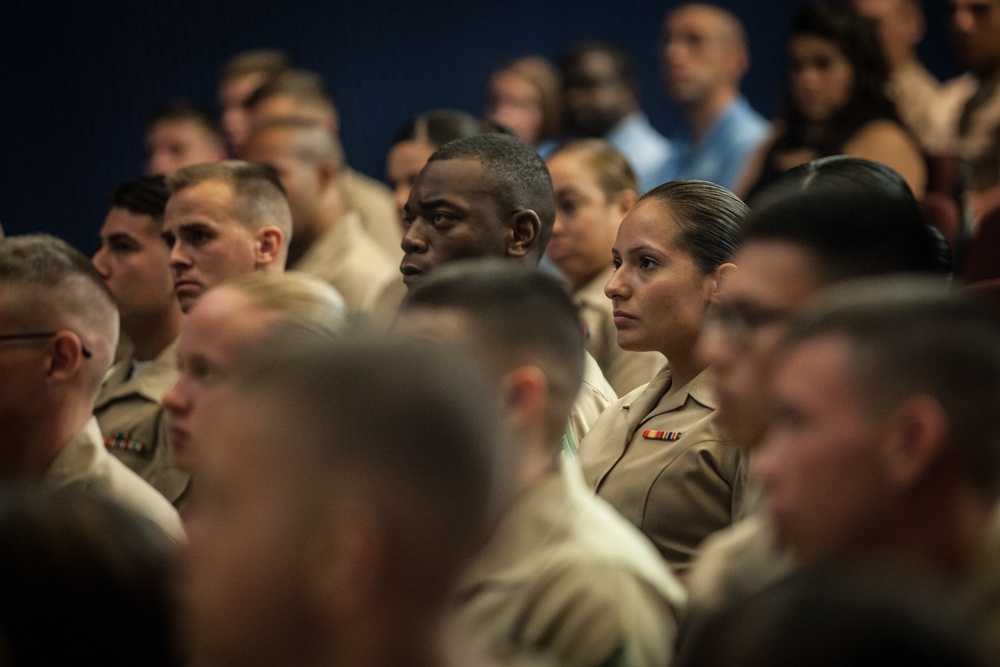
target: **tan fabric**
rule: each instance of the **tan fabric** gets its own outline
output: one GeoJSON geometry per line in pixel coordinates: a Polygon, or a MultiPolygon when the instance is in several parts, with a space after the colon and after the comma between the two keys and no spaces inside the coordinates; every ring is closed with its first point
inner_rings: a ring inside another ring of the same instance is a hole
{"type": "Polygon", "coordinates": [[[43,478],[41,485],[43,489],[75,489],[100,493],[149,519],[175,540],[183,541],[184,533],[177,511],[164,497],[107,451],[96,419],[92,418],[71,439],[64,447],[43,478]]]}
{"type": "Polygon", "coordinates": [[[617,345],[617,332],[613,319],[613,306],[611,301],[604,293],[604,287],[614,272],[611,266],[572,295],[588,331],[586,349],[594,358],[618,396],[622,396],[651,380],[667,361],[661,353],[653,351],[645,352],[625,351],[617,345]]]}
{"type": "Polygon", "coordinates": [[[390,282],[399,277],[399,271],[386,254],[362,228],[358,214],[352,210],[309,248],[293,269],[314,275],[328,282],[339,291],[344,298],[349,311],[353,313],[368,312],[390,282]]]}
{"type": "Polygon", "coordinates": [[[111,368],[102,385],[93,411],[99,424],[105,445],[112,454],[154,487],[173,503],[183,492],[189,477],[172,466],[172,452],[169,445],[167,416],[162,405],[162,398],[178,379],[176,341],[161,352],[142,373],[129,377],[133,361],[130,356],[117,363],[111,368]]]}
{"type": "Polygon", "coordinates": [[[571,410],[568,428],[576,443],[580,444],[590,429],[607,407],[617,400],[617,394],[608,382],[596,361],[588,352],[585,358],[585,365],[583,383],[571,410]]]}
{"type": "Polygon", "coordinates": [[[672,381],[669,367],[665,367],[649,384],[630,393],[608,408],[580,444],[579,455],[586,483],[649,537],[676,571],[686,570],[700,543],[711,534],[729,525],[732,521],[734,490],[742,476],[738,474],[740,453],[723,429],[715,414],[716,405],[711,371],[705,371],[668,398],[663,398],[672,381]],[[646,430],[680,433],[680,437],[672,441],[643,436],[646,430]]]}
{"type": "Polygon", "coordinates": [[[340,180],[345,195],[348,208],[355,210],[359,215],[362,226],[384,251],[391,260],[397,262],[402,259],[403,253],[401,246],[402,230],[391,190],[384,184],[361,173],[346,167],[341,171],[340,180]]]}
{"type": "Polygon", "coordinates": [[[969,164],[969,178],[968,189],[974,192],[982,192],[1000,184],[1000,73],[992,79],[983,82],[965,105],[959,125],[959,136],[960,154],[969,164]]]}
{"type": "Polygon", "coordinates": [[[924,150],[931,154],[945,154],[953,143],[954,132],[948,132],[948,124],[943,114],[942,101],[942,84],[920,62],[914,61],[897,69],[891,74],[886,91],[889,98],[894,102],[898,114],[903,123],[913,134],[924,150]]]}
{"type": "Polygon", "coordinates": [[[684,600],[684,591],[648,542],[609,507],[567,475],[555,473],[510,509],[490,543],[462,576],[455,598],[459,625],[469,629],[472,639],[494,657],[501,659],[527,652],[547,654],[555,663],[567,667],[588,667],[600,665],[666,666],[670,661],[676,636],[678,612],[684,600]]]}

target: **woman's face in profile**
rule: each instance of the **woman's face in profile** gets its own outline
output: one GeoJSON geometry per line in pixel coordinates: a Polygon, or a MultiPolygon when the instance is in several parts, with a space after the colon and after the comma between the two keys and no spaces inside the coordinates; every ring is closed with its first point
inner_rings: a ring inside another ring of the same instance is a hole
{"type": "Polygon", "coordinates": [[[789,78],[792,103],[807,120],[818,123],[826,122],[847,104],[853,92],[854,76],[850,61],[832,41],[815,35],[801,34],[792,36],[789,43],[789,78]]]}

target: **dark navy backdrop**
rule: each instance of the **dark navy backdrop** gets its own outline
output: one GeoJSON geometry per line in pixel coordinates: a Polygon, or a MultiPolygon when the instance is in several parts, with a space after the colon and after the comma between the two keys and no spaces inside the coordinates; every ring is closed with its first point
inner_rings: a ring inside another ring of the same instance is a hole
{"type": "MultiPolygon", "coordinates": [[[[677,110],[669,105],[660,86],[657,57],[661,17],[674,4],[644,0],[512,0],[490,3],[456,0],[281,2],[258,0],[9,1],[0,10],[0,221],[9,233],[45,231],[64,237],[86,252],[93,252],[112,186],[141,172],[143,117],[153,108],[177,96],[212,105],[217,69],[229,55],[244,49],[267,46],[287,50],[299,65],[323,74],[340,108],[344,146],[352,166],[381,179],[385,155],[394,132],[411,116],[429,108],[449,106],[477,113],[481,108],[484,82],[490,70],[505,59],[532,52],[555,58],[571,42],[586,38],[610,39],[623,44],[637,61],[644,104],[654,125],[669,135],[677,120],[677,110]]],[[[780,111],[783,37],[790,16],[801,0],[731,0],[725,3],[747,23],[754,63],[743,87],[753,105],[770,117],[780,111]]],[[[945,0],[928,3],[929,33],[920,51],[933,72],[946,77],[959,71],[947,43],[945,0]]]]}

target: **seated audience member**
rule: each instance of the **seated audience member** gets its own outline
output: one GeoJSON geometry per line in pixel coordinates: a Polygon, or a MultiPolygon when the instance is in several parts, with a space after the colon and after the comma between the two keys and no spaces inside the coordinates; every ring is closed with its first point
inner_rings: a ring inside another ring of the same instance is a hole
{"type": "Polygon", "coordinates": [[[44,234],[6,238],[0,245],[0,429],[4,443],[0,450],[0,486],[19,484],[47,489],[80,490],[89,493],[102,493],[147,518],[175,540],[184,539],[177,513],[166,499],[107,451],[98,425],[92,414],[99,387],[113,360],[119,333],[119,319],[112,294],[87,258],[61,240],[44,234]]]}
{"type": "Polygon", "coordinates": [[[512,465],[494,398],[478,375],[438,350],[395,343],[354,343],[282,350],[264,349],[220,386],[218,406],[204,433],[205,446],[198,473],[204,489],[193,505],[181,588],[187,639],[205,664],[246,667],[332,665],[432,667],[445,664],[439,627],[458,571],[485,542],[507,500],[512,465]]]}
{"type": "Polygon", "coordinates": [[[277,50],[265,49],[258,49],[238,53],[226,61],[219,73],[218,100],[221,116],[220,124],[226,139],[232,152],[238,154],[251,131],[251,119],[246,107],[247,100],[270,79],[291,69],[291,61],[287,54],[277,50]]]}
{"type": "Polygon", "coordinates": [[[976,566],[995,572],[997,553],[984,560],[981,552],[1000,493],[1000,317],[992,308],[969,297],[949,294],[941,281],[896,280],[846,285],[827,294],[820,305],[794,323],[778,346],[772,383],[777,411],[770,431],[754,453],[753,473],[762,484],[765,506],[780,542],[790,549],[798,566],[832,563],[868,568],[888,565],[916,586],[929,579],[986,604],[972,623],[995,630],[1000,614],[997,591],[970,588],[977,580],[976,566]]]}
{"type": "Polygon", "coordinates": [[[560,442],[584,372],[584,341],[574,305],[555,279],[523,266],[495,260],[488,262],[462,262],[441,269],[414,286],[404,300],[396,330],[401,335],[425,337],[451,347],[464,348],[483,361],[500,391],[516,463],[513,491],[518,501],[508,508],[496,535],[462,575],[454,599],[457,621],[488,654],[501,660],[527,652],[541,654],[566,667],[609,665],[663,665],[669,663],[683,591],[648,542],[604,502],[593,497],[569,471],[560,473],[560,442]]]}
{"type": "Polygon", "coordinates": [[[900,119],[929,155],[949,155],[954,154],[959,106],[951,102],[942,84],[921,62],[917,53],[917,46],[924,37],[926,25],[924,13],[920,0],[853,0],[852,5],[856,13],[874,22],[889,71],[886,93],[893,102],[900,119]]]}
{"type": "Polygon", "coordinates": [[[854,667],[858,665],[906,665],[928,667],[972,667],[981,663],[975,662],[965,628],[952,604],[937,592],[904,586],[896,572],[883,567],[864,575],[818,566],[804,571],[712,618],[686,643],[676,661],[677,667],[773,667],[777,665],[810,665],[814,667],[854,667]]]}
{"type": "Polygon", "coordinates": [[[598,139],[582,139],[563,144],[546,160],[555,191],[556,216],[551,239],[546,249],[547,256],[568,280],[587,333],[587,348],[618,395],[622,395],[650,381],[666,361],[661,353],[653,351],[625,351],[618,345],[611,300],[604,294],[604,287],[615,270],[609,261],[619,223],[635,202],[638,184],[625,158],[608,143],[598,139]]]}
{"type": "Polygon", "coordinates": [[[750,57],[744,29],[738,18],[727,10],[709,4],[687,4],[671,10],[664,19],[661,64],[668,94],[683,110],[685,122],[680,132],[671,137],[671,154],[658,178],[659,182],[682,179],[694,179],[711,181],[729,189],[736,187],[738,179],[754,151],[768,136],[768,122],[752,109],[740,92],[740,80],[749,67],[750,57]]]}
{"type": "Polygon", "coordinates": [[[628,160],[639,181],[640,188],[644,191],[659,185],[658,177],[670,153],[670,142],[652,127],[639,105],[638,84],[634,66],[628,54],[620,47],[600,42],[585,42],[574,45],[562,58],[560,64],[563,87],[566,129],[570,136],[604,138],[614,145],[628,160]]]}
{"type": "Polygon", "coordinates": [[[1000,25],[1000,0],[951,0],[951,32],[959,57],[970,70],[974,91],[961,111],[958,127],[959,154],[968,165],[968,203],[978,218],[1000,206],[1000,120],[1000,40],[996,39],[1000,25]]]}
{"type": "Polygon", "coordinates": [[[155,112],[147,123],[146,142],[146,173],[151,175],[166,174],[187,166],[226,159],[226,151],[223,140],[208,114],[187,102],[176,102],[155,112]]]}
{"type": "MultiPolygon", "coordinates": [[[[269,121],[291,117],[309,120],[338,136],[343,134],[336,108],[319,75],[304,71],[289,71],[275,77],[255,92],[247,102],[253,126],[259,126],[269,121]]],[[[349,208],[357,211],[367,232],[394,258],[399,256],[400,232],[393,210],[392,194],[383,183],[355,171],[344,162],[341,169],[342,186],[346,195],[349,208]]]]}
{"type": "Polygon", "coordinates": [[[464,112],[450,109],[431,110],[418,116],[401,128],[387,156],[386,169],[387,179],[393,189],[395,203],[401,226],[405,215],[404,208],[416,176],[424,166],[431,154],[443,145],[456,139],[477,135],[490,131],[481,120],[464,112]]]}
{"type": "Polygon", "coordinates": [[[161,398],[177,379],[176,341],[182,317],[179,304],[174,295],[169,253],[160,236],[168,193],[162,176],[152,176],[122,184],[112,194],[112,207],[100,231],[101,247],[91,260],[115,298],[120,316],[121,335],[128,340],[128,354],[115,363],[102,383],[94,409],[107,449],[172,501],[179,492],[178,480],[168,473],[164,476],[156,472],[169,469],[170,452],[161,398]]]}
{"type": "Polygon", "coordinates": [[[356,313],[368,311],[385,288],[399,276],[393,261],[362,227],[359,214],[347,208],[341,181],[343,154],[339,142],[333,134],[309,121],[286,119],[270,121],[254,131],[244,148],[242,155],[244,159],[274,168],[282,182],[292,214],[293,236],[288,246],[288,264],[290,268],[315,275],[329,282],[343,295],[349,309],[356,313]]]}
{"type": "Polygon", "coordinates": [[[886,96],[887,66],[873,26],[845,6],[810,4],[801,9],[793,21],[788,42],[788,75],[785,114],[776,124],[772,139],[762,146],[741,179],[737,192],[749,196],[775,181],[781,173],[818,157],[843,154],[886,163],[901,174],[917,197],[923,196],[927,178],[926,163],[918,145],[900,123],[892,101],[886,96]]]}
{"type": "Polygon", "coordinates": [[[174,280],[174,292],[183,311],[187,312],[207,289],[237,276],[258,271],[277,273],[284,271],[292,230],[291,212],[281,183],[272,168],[233,160],[188,167],[171,174],[166,182],[170,195],[165,208],[162,236],[170,249],[169,258],[174,280]]]}
{"type": "Polygon", "coordinates": [[[749,211],[742,201],[720,186],[704,181],[673,181],[648,192],[626,215],[619,228],[613,251],[615,270],[604,290],[613,303],[618,345],[627,350],[656,350],[669,360],[652,380],[607,407],[580,445],[579,457],[587,484],[646,535],[675,570],[685,571],[703,539],[730,524],[744,485],[738,473],[739,451],[719,423],[712,370],[694,351],[703,318],[736,267],[728,261],[736,246],[739,230],[749,211]]]}
{"type": "Polygon", "coordinates": [[[249,274],[212,288],[183,321],[177,347],[180,376],[162,399],[168,414],[169,434],[175,469],[186,476],[194,471],[199,453],[191,443],[205,422],[214,419],[211,403],[220,383],[255,344],[278,329],[299,329],[316,337],[332,339],[339,335],[345,324],[346,310],[342,297],[327,283],[307,274],[294,272],[280,275],[266,274],[249,274]]]}
{"type": "Polygon", "coordinates": [[[76,665],[178,667],[183,664],[175,644],[175,614],[173,592],[175,547],[151,522],[101,495],[78,490],[58,492],[24,491],[16,493],[8,489],[0,495],[0,665],[76,665]],[[124,624],[116,629],[114,619],[124,624]]]}
{"type": "MultiPolygon", "coordinates": [[[[943,284],[947,280],[935,239],[920,214],[919,208],[902,178],[886,166],[866,160],[840,156],[820,159],[791,170],[753,205],[756,210],[742,231],[741,243],[733,259],[739,268],[720,294],[719,302],[703,328],[699,345],[703,356],[717,371],[718,415],[738,446],[751,461],[776,411],[770,397],[772,362],[775,348],[790,319],[810,306],[824,288],[848,279],[905,272],[937,275],[943,284]]],[[[790,565],[788,553],[777,549],[766,516],[757,511],[751,491],[745,519],[707,540],[688,577],[691,616],[714,610],[757,591],[787,572],[790,565]]]]}
{"type": "MultiPolygon", "coordinates": [[[[501,258],[533,267],[538,266],[550,237],[555,217],[555,204],[551,178],[543,160],[529,144],[515,137],[501,134],[484,134],[452,141],[433,153],[415,180],[406,205],[402,248],[405,253],[400,269],[405,283],[410,289],[436,268],[459,259],[501,258]]],[[[616,395],[593,358],[587,355],[583,387],[570,417],[570,453],[575,453],[576,447],[591,425],[616,395]]]]}
{"type": "Polygon", "coordinates": [[[555,148],[557,138],[561,135],[562,96],[559,72],[549,61],[540,56],[525,56],[506,62],[491,73],[488,85],[488,95],[485,116],[491,120],[511,129],[515,135],[533,145],[544,158],[555,148]]]}

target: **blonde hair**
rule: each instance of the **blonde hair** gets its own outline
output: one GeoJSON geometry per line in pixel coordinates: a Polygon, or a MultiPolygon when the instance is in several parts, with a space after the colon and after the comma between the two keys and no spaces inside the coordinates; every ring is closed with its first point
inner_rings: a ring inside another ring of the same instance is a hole
{"type": "Polygon", "coordinates": [[[277,314],[283,324],[325,337],[334,338],[340,335],[346,327],[347,311],[344,299],[337,290],[323,280],[305,273],[292,271],[281,274],[274,274],[258,272],[246,274],[223,284],[247,297],[251,303],[261,309],[277,314]]]}

